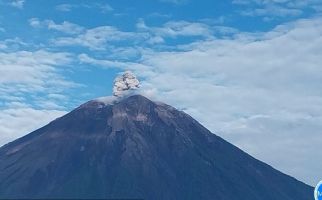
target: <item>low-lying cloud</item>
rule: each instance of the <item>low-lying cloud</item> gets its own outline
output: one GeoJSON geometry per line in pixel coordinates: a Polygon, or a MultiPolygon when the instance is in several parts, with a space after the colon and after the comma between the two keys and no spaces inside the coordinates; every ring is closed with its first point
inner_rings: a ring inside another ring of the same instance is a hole
{"type": "MultiPolygon", "coordinates": [[[[319,141],[322,141],[321,127],[322,113],[322,69],[320,65],[322,36],[322,18],[314,18],[281,25],[269,32],[256,34],[240,33],[229,39],[217,39],[195,42],[188,45],[177,46],[181,50],[171,51],[144,51],[138,67],[133,66],[132,70],[143,78],[141,89],[150,96],[175,106],[190,114],[211,130],[254,156],[289,174],[314,185],[322,175],[319,171],[317,163],[322,163],[322,158],[318,155],[319,149],[319,141]]],[[[95,65],[110,66],[109,62],[88,57],[86,61],[95,65]]]]}

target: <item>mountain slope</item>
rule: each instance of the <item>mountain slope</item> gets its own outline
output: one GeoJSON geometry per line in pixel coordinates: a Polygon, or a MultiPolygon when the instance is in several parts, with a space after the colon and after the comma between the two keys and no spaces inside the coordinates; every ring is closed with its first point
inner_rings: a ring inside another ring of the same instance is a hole
{"type": "Polygon", "coordinates": [[[0,148],[0,198],[132,198],[155,199],[180,199],[255,200],[307,200],[312,199],[313,189],[257,160],[210,132],[196,121],[186,114],[164,104],[154,102],[140,95],[135,95],[109,105],[96,101],[91,101],[81,106],[70,113],[52,122],[46,126],[28,135],[0,148]]]}

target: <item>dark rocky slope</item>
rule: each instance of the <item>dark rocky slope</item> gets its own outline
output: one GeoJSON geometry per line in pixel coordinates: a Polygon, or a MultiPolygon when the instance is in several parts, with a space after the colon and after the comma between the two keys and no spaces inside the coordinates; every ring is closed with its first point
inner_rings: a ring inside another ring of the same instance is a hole
{"type": "Polygon", "coordinates": [[[164,104],[154,102],[140,95],[136,95],[124,99],[110,106],[97,101],[88,102],[70,113],[52,122],[46,126],[0,148],[0,198],[139,198],[155,200],[159,199],[172,200],[170,199],[194,200],[199,199],[208,200],[311,200],[314,189],[294,179],[253,158],[239,149],[213,134],[188,115],[164,104]]]}

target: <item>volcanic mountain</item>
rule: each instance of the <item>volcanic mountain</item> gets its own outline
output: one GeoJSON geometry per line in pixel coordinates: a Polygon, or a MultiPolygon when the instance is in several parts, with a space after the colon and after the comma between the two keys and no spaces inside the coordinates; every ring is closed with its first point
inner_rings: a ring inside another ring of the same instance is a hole
{"type": "Polygon", "coordinates": [[[68,114],[29,134],[0,148],[0,198],[72,198],[76,199],[115,198],[129,198],[153,200],[245,200],[312,200],[313,188],[288,176],[257,160],[209,131],[190,116],[168,105],[152,101],[140,95],[134,95],[111,103],[106,103],[96,100],[85,103],[68,114]]]}

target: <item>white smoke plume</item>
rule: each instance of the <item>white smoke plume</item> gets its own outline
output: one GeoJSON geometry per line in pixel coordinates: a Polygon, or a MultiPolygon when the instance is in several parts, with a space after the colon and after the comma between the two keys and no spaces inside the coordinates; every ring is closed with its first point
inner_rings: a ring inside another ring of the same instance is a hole
{"type": "Polygon", "coordinates": [[[128,94],[129,92],[130,91],[138,89],[140,87],[140,83],[139,81],[134,74],[130,71],[125,71],[123,74],[115,78],[114,83],[113,91],[113,95],[119,97],[128,94]]]}

